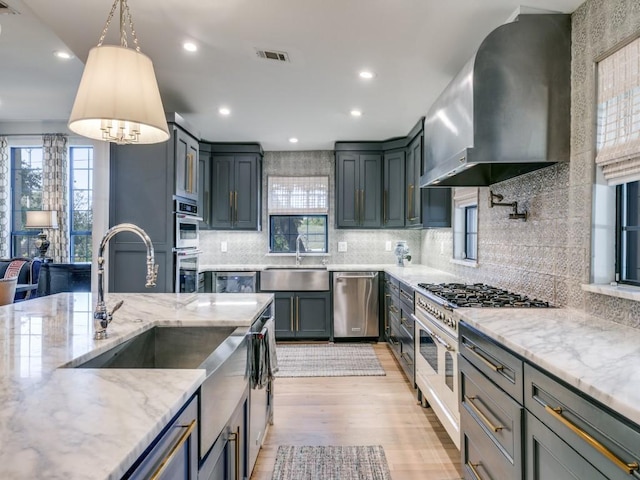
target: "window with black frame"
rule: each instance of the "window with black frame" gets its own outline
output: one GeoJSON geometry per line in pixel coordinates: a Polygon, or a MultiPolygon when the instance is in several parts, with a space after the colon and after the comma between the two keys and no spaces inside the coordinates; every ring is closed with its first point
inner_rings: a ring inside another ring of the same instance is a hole
{"type": "Polygon", "coordinates": [[[618,213],[617,226],[617,273],[619,282],[640,286],[640,261],[639,257],[640,247],[640,182],[636,181],[617,186],[617,209],[618,213]]]}
{"type": "Polygon", "coordinates": [[[43,149],[39,147],[13,147],[10,149],[12,178],[11,185],[12,192],[11,199],[12,223],[11,234],[11,251],[13,257],[34,257],[39,255],[35,244],[39,230],[26,228],[26,212],[30,210],[42,210],[43,202],[43,149]]]}
{"type": "Polygon", "coordinates": [[[328,176],[306,176],[302,177],[278,176],[268,176],[269,247],[270,253],[293,253],[297,251],[304,253],[328,253],[328,176]]]}
{"type": "Polygon", "coordinates": [[[87,262],[92,262],[92,235],[93,213],[92,203],[93,183],[93,147],[74,146],[69,148],[70,182],[71,187],[70,210],[70,258],[72,263],[87,262]]]}
{"type": "Polygon", "coordinates": [[[469,260],[477,260],[477,240],[478,224],[477,205],[473,205],[465,207],[465,258],[469,260]]]}

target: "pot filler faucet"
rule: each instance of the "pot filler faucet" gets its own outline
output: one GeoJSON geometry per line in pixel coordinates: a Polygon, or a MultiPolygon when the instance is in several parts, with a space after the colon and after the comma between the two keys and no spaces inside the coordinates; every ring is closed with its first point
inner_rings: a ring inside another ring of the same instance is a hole
{"type": "Polygon", "coordinates": [[[101,241],[98,254],[98,297],[96,307],[94,313],[94,329],[95,333],[94,338],[98,340],[107,338],[107,327],[112,320],[113,314],[122,306],[123,301],[118,302],[114,307],[112,311],[108,312],[104,299],[104,266],[105,260],[103,256],[104,250],[111,239],[117,234],[125,231],[137,234],[143,241],[147,249],[147,260],[146,288],[155,287],[158,267],[155,263],[153,245],[150,238],[144,230],[134,224],[128,223],[122,223],[112,227],[106,232],[101,241]]]}

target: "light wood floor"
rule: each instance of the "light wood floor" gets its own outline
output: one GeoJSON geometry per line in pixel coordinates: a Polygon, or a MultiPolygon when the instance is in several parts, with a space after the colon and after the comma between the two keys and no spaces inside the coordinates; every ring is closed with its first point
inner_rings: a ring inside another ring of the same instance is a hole
{"type": "Polygon", "coordinates": [[[385,371],[387,376],[352,377],[276,378],[274,392],[274,424],[270,428],[257,460],[251,480],[270,480],[278,445],[383,445],[393,480],[448,480],[461,478],[460,465],[460,454],[431,410],[421,407],[395,359],[385,343],[374,344],[374,349],[385,371]]]}

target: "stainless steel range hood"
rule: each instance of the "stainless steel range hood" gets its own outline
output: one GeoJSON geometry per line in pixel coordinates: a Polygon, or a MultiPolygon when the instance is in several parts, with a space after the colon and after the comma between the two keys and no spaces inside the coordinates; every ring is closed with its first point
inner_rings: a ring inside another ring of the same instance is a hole
{"type": "Polygon", "coordinates": [[[425,166],[420,186],[487,186],[562,161],[569,160],[570,106],[570,16],[562,14],[529,14],[516,17],[515,21],[500,26],[485,39],[474,56],[450,83],[429,110],[425,123],[425,166]]]}

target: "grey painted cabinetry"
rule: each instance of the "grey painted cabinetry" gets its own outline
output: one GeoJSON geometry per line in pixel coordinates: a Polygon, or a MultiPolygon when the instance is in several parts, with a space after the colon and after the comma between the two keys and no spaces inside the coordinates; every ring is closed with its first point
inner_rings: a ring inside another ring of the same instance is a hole
{"type": "Polygon", "coordinates": [[[331,334],[330,329],[330,317],[331,305],[329,292],[315,292],[301,291],[299,292],[278,292],[274,293],[275,301],[275,324],[276,338],[280,340],[289,339],[329,339],[331,334]]]}
{"type": "Polygon", "coordinates": [[[477,480],[487,478],[540,480],[613,479],[639,478],[638,463],[640,459],[640,427],[581,392],[565,384],[486,337],[464,323],[460,323],[460,376],[461,452],[465,479],[477,480]]]}
{"type": "Polygon", "coordinates": [[[405,178],[405,195],[406,199],[405,208],[406,213],[405,218],[405,225],[409,227],[412,226],[422,226],[421,205],[422,198],[419,184],[423,166],[423,138],[422,129],[420,129],[420,133],[415,136],[407,148],[405,178]]]}
{"type": "Polygon", "coordinates": [[[197,171],[198,165],[196,137],[183,128],[189,126],[177,115],[172,115],[172,119],[181,123],[168,122],[171,136],[167,142],[147,145],[112,145],[110,159],[110,191],[109,226],[124,223],[135,223],[150,236],[155,250],[155,259],[159,267],[156,288],[145,289],[146,261],[146,249],[138,236],[130,233],[120,233],[111,240],[108,264],[109,292],[172,292],[174,280],[173,266],[174,226],[174,197],[178,192],[197,198],[197,171]],[[178,183],[183,186],[189,184],[184,179],[177,181],[177,169],[192,174],[195,183],[187,185],[194,192],[186,192],[178,188],[178,183]],[[192,158],[193,166],[186,167],[187,158],[192,158]]]}
{"type": "Polygon", "coordinates": [[[390,152],[385,152],[383,160],[383,212],[382,223],[383,227],[393,228],[405,226],[405,204],[404,200],[405,182],[405,150],[397,150],[390,152]]]}
{"type": "Polygon", "coordinates": [[[181,412],[163,431],[127,474],[123,478],[138,480],[153,478],[157,480],[198,480],[198,432],[197,428],[198,406],[197,396],[190,400],[181,412]]]}
{"type": "Polygon", "coordinates": [[[452,193],[451,188],[443,187],[426,187],[421,190],[422,202],[422,224],[424,228],[447,228],[452,226],[452,193]]]}
{"type": "Polygon", "coordinates": [[[336,152],[336,190],[337,226],[344,228],[370,228],[381,227],[381,189],[382,185],[381,176],[382,157],[380,153],[342,152],[336,152]]]}
{"type": "Polygon", "coordinates": [[[413,289],[409,286],[401,283],[394,277],[385,272],[384,289],[384,325],[385,337],[392,352],[400,364],[410,384],[415,385],[414,346],[414,337],[415,331],[414,322],[411,316],[414,312],[413,308],[413,289]]]}
{"type": "Polygon", "coordinates": [[[261,224],[261,198],[262,148],[257,144],[231,144],[201,143],[200,148],[200,155],[208,157],[210,166],[210,199],[207,212],[209,225],[212,229],[223,230],[260,230],[261,224]]]}
{"type": "Polygon", "coordinates": [[[211,204],[212,192],[211,183],[212,179],[211,172],[211,157],[210,152],[199,152],[199,163],[198,196],[199,216],[203,219],[200,224],[200,228],[206,230],[211,228],[211,204]]]}

